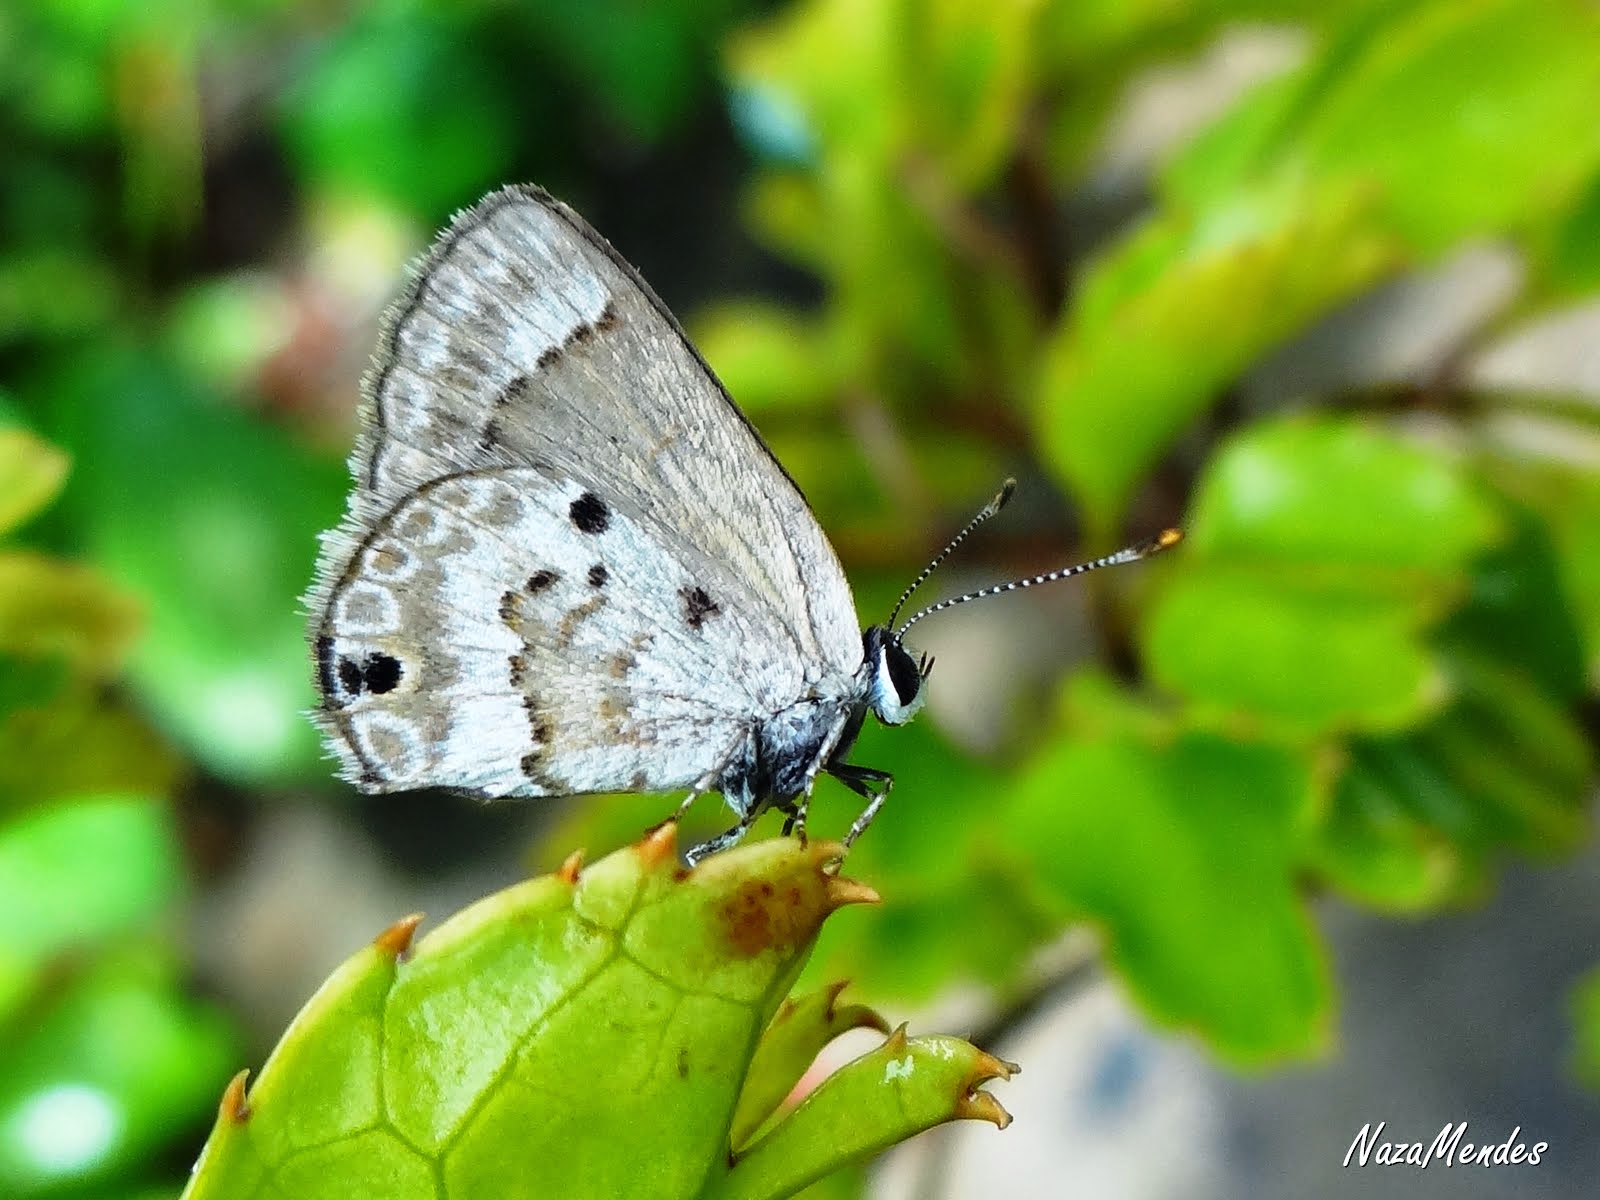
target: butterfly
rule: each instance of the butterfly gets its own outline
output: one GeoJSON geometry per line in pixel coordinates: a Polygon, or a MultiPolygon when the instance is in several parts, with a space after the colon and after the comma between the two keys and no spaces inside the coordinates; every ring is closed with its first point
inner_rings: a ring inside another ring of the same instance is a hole
{"type": "Polygon", "coordinates": [[[895,625],[908,597],[967,535],[1006,503],[1010,482],[905,591],[887,622],[862,627],[840,562],[800,491],[649,286],[579,215],[535,186],[513,186],[493,193],[455,219],[414,267],[409,283],[386,317],[364,391],[349,510],[324,538],[308,606],[319,705],[314,715],[347,780],[367,793],[438,787],[486,798],[684,790],[679,815],[701,794],[720,792],[738,823],[686,855],[690,863],[737,842],[762,812],[777,807],[802,837],[816,776],[828,773],[867,801],[843,840],[852,844],[882,807],[894,780],[888,772],[846,761],[868,712],[887,725],[905,724],[924,704],[931,660],[915,658],[902,639],[916,621],[956,604],[1142,557],[1176,541],[1175,530],[1102,559],[940,602],[895,625]]]}

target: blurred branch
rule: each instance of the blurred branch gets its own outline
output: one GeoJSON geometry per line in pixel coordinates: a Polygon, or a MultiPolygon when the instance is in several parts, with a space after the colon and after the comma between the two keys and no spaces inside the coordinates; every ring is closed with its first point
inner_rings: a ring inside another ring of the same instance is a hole
{"type": "Polygon", "coordinates": [[[1023,126],[1017,153],[1008,166],[1005,182],[1017,219],[1023,273],[1028,282],[1044,327],[1053,323],[1067,302],[1069,291],[1068,250],[1064,225],[1057,218],[1056,198],[1040,141],[1038,121],[1029,119],[1023,126]]]}

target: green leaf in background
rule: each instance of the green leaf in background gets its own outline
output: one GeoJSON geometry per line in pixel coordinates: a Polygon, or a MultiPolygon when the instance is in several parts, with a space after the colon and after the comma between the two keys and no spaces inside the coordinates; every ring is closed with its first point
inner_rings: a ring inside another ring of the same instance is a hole
{"type": "Polygon", "coordinates": [[[1238,743],[1195,731],[1156,740],[1126,732],[1066,740],[1041,755],[1018,784],[1005,814],[1006,833],[1067,910],[1103,930],[1106,954],[1145,1009],[1163,1024],[1193,1029],[1226,1057],[1249,1063],[1314,1054],[1324,1049],[1331,1023],[1331,987],[1321,946],[1295,885],[1292,854],[1313,802],[1313,774],[1304,756],[1267,745],[1238,743]]]}
{"type": "Polygon", "coordinates": [[[1576,850],[1586,837],[1592,754],[1571,709],[1583,686],[1583,649],[1575,618],[1563,602],[1555,552],[1542,526],[1516,505],[1505,506],[1512,535],[1475,561],[1467,601],[1435,635],[1453,702],[1414,731],[1390,738],[1356,738],[1322,824],[1313,831],[1307,855],[1310,866],[1348,896],[1382,908],[1410,912],[1474,895],[1487,883],[1490,854],[1509,848],[1539,856],[1576,850]]]}
{"type": "Polygon", "coordinates": [[[936,389],[991,388],[1018,368],[1018,349],[1032,322],[1012,252],[985,231],[955,175],[992,173],[1001,162],[1026,76],[1026,31],[1032,18],[1029,4],[1008,1],[981,11],[964,3],[862,6],[843,0],[812,0],[740,32],[729,48],[730,73],[743,94],[760,97],[757,110],[790,113],[815,148],[815,169],[759,180],[751,208],[763,235],[816,268],[829,283],[836,368],[910,403],[936,389]],[[929,118],[935,109],[961,121],[955,127],[929,118]]]}
{"type": "Polygon", "coordinates": [[[0,1191],[18,1199],[60,1192],[66,1186],[115,1176],[170,1142],[173,1134],[211,1105],[216,1081],[235,1049],[229,1028],[219,1013],[184,997],[173,965],[164,955],[130,949],[99,962],[73,981],[52,1003],[0,1038],[0,1191]]]}
{"type": "Polygon", "coordinates": [[[953,1039],[894,1039],[856,1063],[853,1075],[824,1087],[742,1153],[729,1144],[737,1103],[752,1058],[762,1065],[759,1108],[775,1094],[770,1070],[801,1058],[758,1040],[811,948],[822,920],[843,904],[876,898],[871,890],[832,874],[838,844],[776,839],[715,856],[690,872],[678,868],[675,828],[670,824],[584,870],[575,855],[559,872],[514,886],[471,907],[410,948],[416,918],[402,922],[340,968],[295,1021],[246,1097],[242,1075],[229,1090],[186,1197],[263,1195],[433,1197],[441,1186],[458,1198],[544,1196],[558,1178],[564,1195],[778,1197],[922,1128],[968,1115],[1004,1124],[1004,1110],[975,1087],[1014,1070],[953,1039]]]}
{"type": "Polygon", "coordinates": [[[1246,365],[1343,299],[1353,295],[1399,265],[1397,246],[1373,221],[1372,196],[1352,187],[1318,193],[1290,186],[1237,194],[1203,212],[1160,215],[1088,269],[1077,300],[1045,350],[1033,416],[1043,454],[1073,490],[1098,538],[1110,537],[1136,485],[1182,431],[1246,365]]]}
{"type": "Polygon", "coordinates": [[[917,150],[930,155],[941,177],[963,190],[989,183],[1004,166],[1018,139],[1029,96],[1038,83],[1032,76],[1033,40],[1043,6],[1035,0],[1000,0],[979,5],[967,0],[930,0],[904,22],[907,44],[901,48],[901,61],[908,65],[908,86],[892,94],[904,103],[917,150]]]}
{"type": "Polygon", "coordinates": [[[1600,159],[1600,129],[1592,119],[1593,98],[1600,85],[1600,14],[1582,0],[1462,0],[1458,3],[1365,6],[1333,36],[1320,55],[1295,76],[1249,100],[1178,158],[1164,178],[1164,189],[1174,202],[1206,208],[1269,177],[1298,179],[1318,190],[1358,182],[1377,195],[1384,225],[1419,252],[1432,255],[1465,236],[1520,228],[1555,215],[1587,183],[1600,159]]]}
{"type": "Polygon", "coordinates": [[[129,351],[104,350],[87,356],[55,381],[57,424],[78,463],[60,508],[95,564],[144,604],[149,625],[129,664],[133,684],[162,725],[201,762],[229,779],[258,781],[292,779],[318,768],[323,762],[314,732],[301,715],[314,704],[299,599],[310,578],[318,533],[336,521],[347,482],[342,464],[313,459],[239,411],[209,402],[159,358],[129,351]]]}
{"type": "Polygon", "coordinates": [[[1215,567],[1180,578],[1164,593],[1150,619],[1145,655],[1158,682],[1195,700],[1200,715],[1223,721],[1235,715],[1266,720],[1275,730],[1306,734],[1353,728],[1394,729],[1412,724],[1443,698],[1445,687],[1420,636],[1429,614],[1420,604],[1380,595],[1346,595],[1271,572],[1215,567]]]}
{"type": "Polygon", "coordinates": [[[0,652],[30,659],[53,659],[65,662],[80,676],[106,678],[116,676],[140,626],[142,613],[126,595],[109,585],[96,570],[28,551],[0,549],[0,652]]]}
{"type": "Polygon", "coordinates": [[[632,136],[654,143],[670,135],[690,116],[711,78],[709,49],[744,6],[743,0],[660,0],[646,5],[623,0],[593,0],[581,6],[558,0],[524,0],[513,14],[524,24],[529,38],[558,61],[563,72],[575,77],[632,136]]]}
{"type": "Polygon", "coordinates": [[[1496,516],[1459,466],[1442,454],[1355,421],[1320,418],[1288,420],[1257,426],[1219,453],[1198,485],[1185,549],[1148,617],[1144,635],[1145,658],[1155,680],[1190,699],[1203,720],[1240,719],[1299,736],[1349,729],[1394,730],[1413,724],[1447,697],[1425,633],[1428,626],[1466,596],[1468,563],[1498,532],[1496,516]]]}
{"type": "Polygon", "coordinates": [[[1093,527],[1105,536],[1152,463],[1246,365],[1335,305],[1401,265],[1412,254],[1432,255],[1468,235],[1525,227],[1549,219],[1588,182],[1600,157],[1600,127],[1592,120],[1593,96],[1600,85],[1600,15],[1576,0],[1483,0],[1445,5],[1413,5],[1357,18],[1299,75],[1264,87],[1179,158],[1163,178],[1167,207],[1093,266],[1046,359],[1035,416],[1047,455],[1087,508],[1093,527]]]}
{"type": "Polygon", "coordinates": [[[1551,283],[1559,290],[1576,293],[1591,293],[1600,289],[1600,173],[1590,181],[1578,202],[1551,230],[1547,243],[1541,248],[1551,283]]]}
{"type": "Polygon", "coordinates": [[[66,456],[25,429],[0,425],[0,535],[5,535],[20,526],[54,499],[65,481],[69,464],[66,456]]]}
{"type": "MultiPolygon", "coordinates": [[[[189,770],[167,741],[124,701],[97,684],[64,682],[58,674],[48,674],[37,683],[24,679],[22,687],[32,686],[31,694],[15,695],[0,691],[0,813],[43,801],[116,790],[128,790],[150,795],[167,795],[189,770]]],[[[17,687],[17,663],[0,660],[0,688],[17,687]]]]}
{"type": "Polygon", "coordinates": [[[758,301],[728,302],[700,312],[693,323],[692,340],[742,409],[758,421],[770,411],[804,411],[827,404],[834,396],[841,382],[826,334],[815,322],[776,305],[758,301]]]}
{"type": "Polygon", "coordinates": [[[505,177],[516,141],[515,112],[504,103],[483,56],[472,51],[459,10],[451,14],[445,7],[383,4],[362,8],[356,19],[324,44],[284,97],[283,123],[287,140],[304,173],[324,190],[356,190],[378,194],[412,211],[438,215],[469,202],[505,177]]]}
{"type": "Polygon", "coordinates": [[[0,910],[10,914],[0,933],[0,955],[37,965],[69,948],[83,947],[147,924],[177,899],[182,887],[182,868],[171,817],[163,803],[142,796],[84,797],[31,812],[0,827],[0,910]]]}

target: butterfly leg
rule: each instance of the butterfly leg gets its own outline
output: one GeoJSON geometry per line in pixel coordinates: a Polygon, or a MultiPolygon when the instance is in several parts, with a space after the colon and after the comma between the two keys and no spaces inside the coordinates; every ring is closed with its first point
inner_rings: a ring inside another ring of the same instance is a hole
{"type": "Polygon", "coordinates": [[[788,815],[782,832],[786,836],[793,833],[804,847],[807,843],[806,827],[813,780],[808,778],[803,792],[792,800],[784,810],[788,815]]]}
{"type": "Polygon", "coordinates": [[[677,808],[672,819],[676,822],[681,822],[695,801],[711,790],[711,784],[703,780],[693,787],[677,808]]]}
{"type": "Polygon", "coordinates": [[[869,800],[868,805],[858,816],[843,839],[844,846],[848,848],[871,823],[883,805],[893,787],[893,776],[886,771],[844,763],[829,765],[827,770],[853,791],[869,800]]]}
{"type": "Polygon", "coordinates": [[[760,814],[760,810],[744,815],[735,826],[712,838],[693,847],[685,853],[685,862],[691,868],[704,858],[732,847],[742,840],[760,814]]]}

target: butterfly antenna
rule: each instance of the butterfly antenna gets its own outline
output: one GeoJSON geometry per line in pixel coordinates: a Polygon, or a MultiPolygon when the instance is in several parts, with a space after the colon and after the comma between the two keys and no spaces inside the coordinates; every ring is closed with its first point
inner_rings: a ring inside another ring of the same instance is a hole
{"type": "Polygon", "coordinates": [[[1008,477],[1000,491],[928,564],[900,596],[885,625],[892,628],[903,606],[910,597],[967,537],[982,524],[998,514],[1010,499],[1016,487],[1016,480],[1008,477]]]}
{"type": "Polygon", "coordinates": [[[1102,568],[1136,561],[1153,555],[1177,544],[1184,537],[1178,529],[1168,529],[1155,536],[1097,559],[1051,572],[988,587],[936,603],[912,615],[893,635],[898,641],[913,624],[932,614],[971,601],[1069,578],[1102,568]]]}

